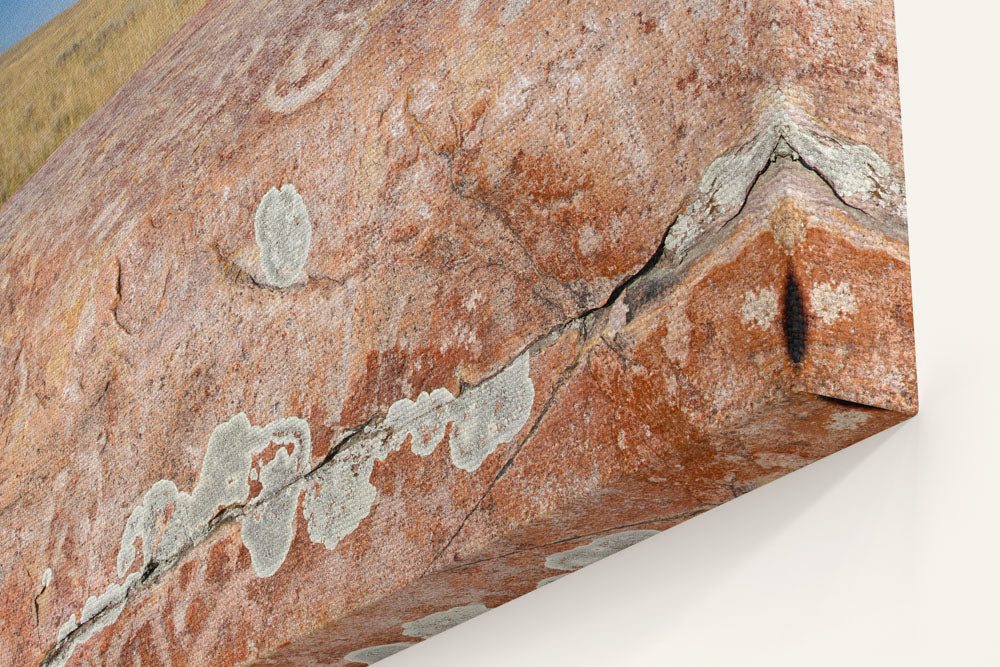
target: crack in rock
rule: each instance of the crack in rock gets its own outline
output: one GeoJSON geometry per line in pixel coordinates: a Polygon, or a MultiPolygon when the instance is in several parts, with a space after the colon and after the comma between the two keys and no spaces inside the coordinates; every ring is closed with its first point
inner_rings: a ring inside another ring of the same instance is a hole
{"type": "Polygon", "coordinates": [[[383,422],[338,454],[311,478],[315,482],[306,494],[303,504],[303,513],[312,542],[321,542],[332,549],[370,513],[377,493],[370,480],[375,461],[381,461],[408,442],[414,454],[428,457],[447,436],[452,464],[467,472],[475,472],[500,443],[508,442],[522,429],[528,418],[534,401],[534,387],[529,374],[529,352],[524,352],[501,372],[456,397],[443,388],[419,395],[415,401],[402,399],[391,406],[383,422]]]}
{"type": "Polygon", "coordinates": [[[294,535],[294,517],[301,493],[309,486],[302,505],[311,539],[332,549],[368,515],[378,494],[370,479],[375,460],[382,460],[408,442],[417,456],[427,456],[447,437],[454,466],[467,472],[475,472],[498,445],[513,438],[526,423],[534,401],[534,387],[529,374],[529,351],[525,351],[502,371],[454,397],[446,388],[420,394],[416,400],[402,399],[392,405],[383,420],[348,438],[333,456],[310,471],[311,437],[308,422],[297,417],[281,418],[262,427],[253,426],[243,412],[215,427],[209,441],[198,482],[190,494],[179,490],[171,479],[154,483],[127,519],[117,559],[117,575],[125,581],[110,584],[103,594],[88,598],[77,621],[76,613],[61,626],[45,664],[64,665],[77,646],[118,619],[132,591],[159,566],[172,566],[185,551],[206,538],[225,516],[241,523],[241,538],[250,555],[255,573],[262,578],[272,576],[285,560],[294,535]],[[132,571],[141,554],[140,568],[132,571]]]}
{"type": "Polygon", "coordinates": [[[247,416],[242,412],[215,428],[209,440],[198,483],[190,494],[180,491],[172,480],[159,480],[144,494],[142,502],[131,513],[123,530],[116,566],[123,583],[112,582],[102,595],[89,597],[77,621],[75,614],[60,627],[54,647],[45,664],[62,665],[68,660],[76,646],[85,642],[95,633],[117,620],[129,595],[140,582],[161,564],[172,563],[185,551],[202,540],[210,533],[221,510],[235,506],[243,509],[241,536],[251,555],[252,564],[259,577],[271,576],[282,563],[294,536],[292,520],[304,477],[310,465],[311,439],[308,423],[295,417],[276,420],[263,427],[252,426],[247,416]],[[262,486],[260,491],[251,497],[251,480],[262,486]],[[140,553],[140,567],[130,573],[140,553]],[[268,452],[274,455],[265,462],[268,452]]]}
{"type": "MultiPolygon", "coordinates": [[[[384,418],[351,435],[319,467],[310,471],[311,439],[308,422],[293,416],[256,428],[242,412],[216,427],[210,438],[198,483],[189,495],[168,479],[154,483],[126,522],[117,559],[117,573],[124,581],[110,584],[102,595],[88,597],[78,617],[74,613],[60,628],[43,664],[64,665],[78,646],[118,619],[129,597],[149,576],[175,564],[182,554],[207,537],[223,520],[234,519],[241,523],[241,537],[257,576],[270,577],[281,567],[294,536],[294,515],[301,495],[310,539],[332,549],[370,514],[378,493],[369,480],[375,463],[409,443],[412,453],[426,457],[447,437],[454,466],[473,473],[500,444],[513,438],[527,422],[534,399],[527,349],[503,370],[457,396],[442,388],[394,403],[384,418]],[[130,572],[141,551],[141,568],[130,572]],[[251,497],[251,482],[260,489],[251,497]]],[[[763,116],[750,140],[712,162],[698,185],[698,194],[667,227],[659,247],[639,271],[623,280],[603,304],[553,328],[553,332],[584,321],[620,301],[626,291],[662,265],[667,250],[676,266],[718,221],[729,222],[741,213],[758,179],[778,156],[796,160],[820,176],[840,201],[854,209],[847,199],[872,203],[894,215],[904,216],[901,185],[892,180],[889,164],[867,145],[846,143],[817,131],[815,122],[778,92],[775,105],[763,116]]],[[[265,285],[284,289],[302,280],[312,232],[306,209],[294,185],[272,188],[263,198],[254,219],[265,285]]],[[[586,545],[547,557],[546,567],[573,571],[648,537],[658,531],[635,530],[604,536],[586,545]]],[[[412,642],[365,648],[348,655],[358,662],[375,661],[410,646],[412,642]]]]}
{"type": "Polygon", "coordinates": [[[819,174],[843,203],[854,208],[848,201],[852,199],[874,204],[894,215],[905,216],[901,185],[893,179],[890,165],[871,148],[865,145],[845,142],[821,132],[814,121],[802,110],[790,103],[783,92],[775,93],[775,104],[761,118],[751,138],[731,151],[717,158],[709,166],[698,185],[698,193],[677,218],[666,239],[665,248],[680,257],[686,254],[709,228],[712,222],[724,216],[730,219],[741,212],[756,181],[776,157],[786,157],[797,161],[819,174]]]}

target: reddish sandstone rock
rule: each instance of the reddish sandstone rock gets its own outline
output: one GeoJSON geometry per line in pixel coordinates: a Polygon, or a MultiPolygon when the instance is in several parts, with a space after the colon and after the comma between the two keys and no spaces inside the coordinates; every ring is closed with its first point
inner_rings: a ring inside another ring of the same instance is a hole
{"type": "Polygon", "coordinates": [[[917,409],[892,3],[796,0],[567,3],[519,0],[246,3],[212,1],[49,159],[0,212],[0,657],[4,664],[232,664],[369,663],[898,422],[917,409]]]}

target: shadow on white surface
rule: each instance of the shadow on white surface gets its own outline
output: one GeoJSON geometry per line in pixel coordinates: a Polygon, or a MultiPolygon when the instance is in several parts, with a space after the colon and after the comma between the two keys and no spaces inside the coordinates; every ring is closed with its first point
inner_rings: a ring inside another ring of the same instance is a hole
{"type": "Polygon", "coordinates": [[[848,579],[859,558],[882,572],[886,592],[903,597],[913,591],[913,571],[883,560],[881,550],[886,540],[913,542],[912,518],[896,506],[912,506],[912,451],[906,453],[905,425],[878,435],[558,581],[379,664],[389,667],[443,665],[543,665],[678,664],[669,656],[681,653],[685,664],[746,664],[748,650],[760,657],[772,647],[794,646],[798,636],[829,632],[829,624],[843,622],[839,615],[846,595],[856,599],[858,614],[851,622],[862,622],[871,590],[848,579]],[[852,494],[852,488],[870,480],[888,462],[896,471],[878,480],[885,485],[883,500],[852,494]],[[892,535],[874,534],[872,515],[878,515],[880,531],[887,520],[896,525],[892,535]],[[856,516],[856,522],[822,521],[824,511],[856,516]],[[841,601],[830,614],[824,600],[831,596],[831,581],[841,601]],[[802,592],[811,590],[809,606],[801,605],[802,592]],[[910,461],[905,470],[898,465],[900,458],[910,461]],[[780,606],[774,598],[787,598],[780,606]],[[550,632],[561,638],[553,643],[550,632]]]}

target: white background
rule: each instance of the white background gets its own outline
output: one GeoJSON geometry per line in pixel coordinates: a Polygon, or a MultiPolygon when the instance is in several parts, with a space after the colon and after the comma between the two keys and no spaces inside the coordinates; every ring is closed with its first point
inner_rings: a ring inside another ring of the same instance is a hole
{"type": "Polygon", "coordinates": [[[1000,105],[1000,11],[984,0],[953,1],[896,0],[921,412],[915,419],[810,466],[379,663],[379,667],[516,666],[553,665],[775,666],[862,665],[1000,665],[1000,440],[996,416],[1000,409],[1000,295],[1000,105]]]}

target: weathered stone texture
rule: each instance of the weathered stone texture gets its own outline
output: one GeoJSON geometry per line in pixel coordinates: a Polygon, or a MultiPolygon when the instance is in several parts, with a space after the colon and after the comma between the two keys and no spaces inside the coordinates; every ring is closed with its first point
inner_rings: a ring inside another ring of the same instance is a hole
{"type": "Polygon", "coordinates": [[[893,18],[890,0],[613,2],[490,0],[244,2],[213,0],[59,149],[0,212],[0,661],[6,664],[234,664],[359,664],[393,652],[903,420],[917,410],[893,18]]]}

